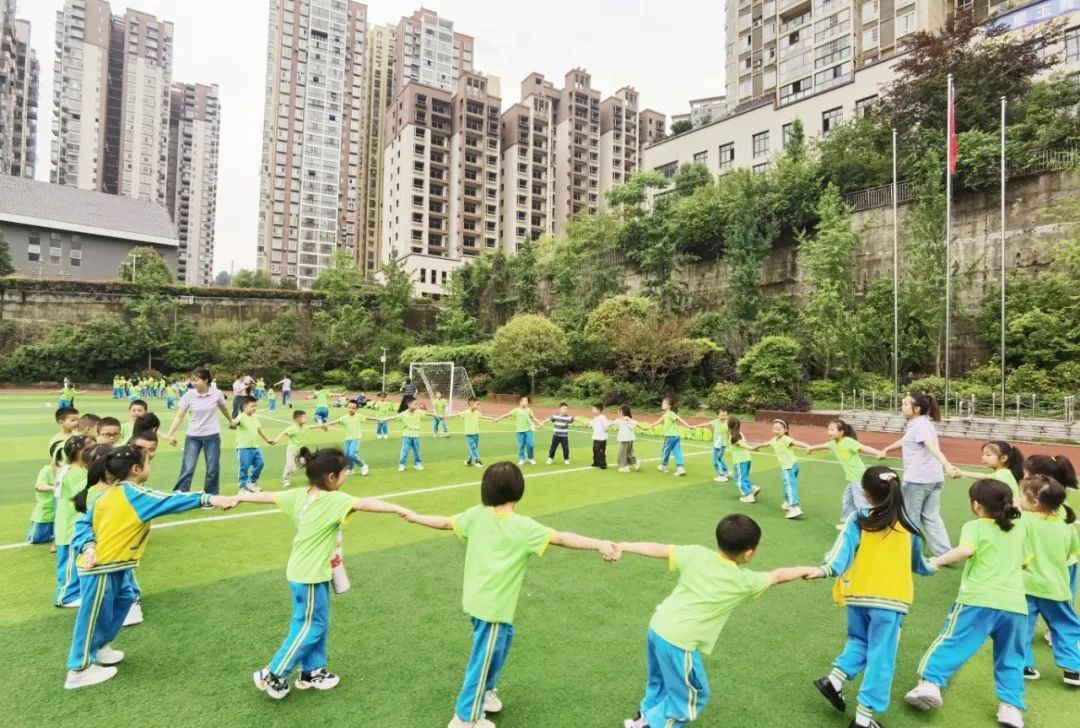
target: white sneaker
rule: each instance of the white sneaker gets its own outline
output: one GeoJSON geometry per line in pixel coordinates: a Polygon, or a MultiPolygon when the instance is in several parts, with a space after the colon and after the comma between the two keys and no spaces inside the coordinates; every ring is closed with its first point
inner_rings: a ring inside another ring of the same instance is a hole
{"type": "Polygon", "coordinates": [[[282,486],[284,490],[285,489],[289,488],[291,484],[289,480],[285,478],[282,482],[282,486]]]}
{"type": "Polygon", "coordinates": [[[400,472],[404,472],[405,470],[405,466],[403,465],[399,465],[398,467],[398,471],[400,472]]]}
{"type": "Polygon", "coordinates": [[[77,598],[77,599],[69,603],[59,605],[63,608],[76,609],[81,606],[81,598],[77,598]]]}
{"type": "Polygon", "coordinates": [[[116,667],[104,667],[96,664],[92,664],[84,670],[79,671],[69,670],[64,684],[64,688],[70,690],[86,687],[102,683],[110,679],[116,675],[118,671],[116,667]]]}
{"type": "Polygon", "coordinates": [[[110,644],[100,647],[95,656],[96,663],[103,666],[112,666],[118,664],[124,660],[124,652],[112,649],[110,644]]]}
{"type": "Polygon", "coordinates": [[[756,503],[756,497],[752,492],[751,494],[745,495],[740,497],[739,500],[744,503],[756,503]]]}
{"type": "Polygon", "coordinates": [[[1002,701],[999,705],[997,713],[997,720],[1000,725],[1007,726],[1011,728],[1024,728],[1024,721],[1022,712],[1016,707],[1002,701]]]}
{"type": "Polygon", "coordinates": [[[785,517],[788,519],[793,519],[801,517],[803,513],[802,509],[798,505],[790,508],[787,512],[785,517]]]}
{"type": "Polygon", "coordinates": [[[918,684],[904,696],[905,701],[911,706],[923,711],[940,708],[943,704],[940,688],[937,685],[925,680],[920,680],[918,684]]]}
{"type": "Polygon", "coordinates": [[[715,481],[718,482],[728,482],[729,480],[729,476],[722,474],[716,476],[715,481]]]}
{"type": "Polygon", "coordinates": [[[257,689],[265,692],[272,698],[276,700],[283,699],[289,692],[290,688],[287,680],[275,678],[270,674],[268,669],[264,668],[257,671],[253,674],[253,681],[257,689]]]}
{"type": "Polygon", "coordinates": [[[635,471],[640,471],[642,464],[640,460],[639,460],[637,461],[636,461],[633,467],[635,471]]]}
{"type": "Polygon", "coordinates": [[[546,464],[549,465],[553,464],[553,459],[549,457],[546,461],[546,464]]]}
{"type": "Polygon", "coordinates": [[[423,465],[421,464],[415,464],[413,468],[417,471],[423,471],[424,469],[423,465]]]}
{"type": "Polygon", "coordinates": [[[305,690],[311,688],[318,690],[330,690],[337,686],[340,682],[340,678],[336,675],[327,671],[324,667],[311,672],[307,680],[303,679],[302,674],[296,678],[294,682],[295,686],[298,690],[305,690]]]}
{"type": "Polygon", "coordinates": [[[755,496],[761,492],[761,488],[759,486],[753,485],[752,488],[752,492],[751,494],[755,496]]]}
{"type": "Polygon", "coordinates": [[[369,472],[369,467],[367,463],[364,463],[361,467],[360,471],[360,475],[363,476],[367,476],[369,472]]]}
{"type": "Polygon", "coordinates": [[[686,476],[686,472],[685,468],[680,466],[681,467],[677,467],[675,472],[675,476],[686,476]]]}
{"type": "Polygon", "coordinates": [[[481,461],[478,460],[473,463],[474,467],[481,468],[485,467],[484,466],[481,461]]]}
{"type": "Polygon", "coordinates": [[[353,468],[349,468],[346,470],[346,474],[349,475],[353,475],[355,471],[353,468]]]}
{"type": "Polygon", "coordinates": [[[474,722],[463,721],[455,715],[446,728],[495,728],[495,724],[485,718],[482,718],[474,722]]]}
{"type": "Polygon", "coordinates": [[[566,466],[570,465],[570,460],[568,459],[564,459],[563,463],[565,467],[566,466]]]}
{"type": "Polygon", "coordinates": [[[782,509],[786,511],[791,509],[791,504],[786,500],[784,500],[781,505],[782,509]]]}
{"type": "Polygon", "coordinates": [[[657,470],[662,473],[667,473],[668,471],[667,467],[661,464],[657,466],[657,470]]]}
{"type": "Polygon", "coordinates": [[[520,467],[521,466],[525,464],[525,460],[519,459],[517,463],[520,467]]]}
{"type": "Polygon", "coordinates": [[[639,717],[634,719],[625,719],[623,725],[624,728],[649,728],[646,721],[643,717],[639,717]]]}
{"type": "Polygon", "coordinates": [[[531,458],[527,462],[531,465],[536,465],[536,460],[531,458]]]}
{"type": "Polygon", "coordinates": [[[261,492],[261,488],[255,483],[250,483],[248,486],[248,490],[254,493],[261,492]]]}
{"type": "Polygon", "coordinates": [[[630,468],[628,467],[620,467],[617,472],[621,473],[625,473],[630,472],[630,468]]]}
{"type": "Polygon", "coordinates": [[[835,528],[837,531],[841,531],[841,532],[845,530],[845,523],[841,522],[841,523],[836,524],[835,528]]]}
{"type": "Polygon", "coordinates": [[[127,614],[124,619],[123,626],[131,626],[139,624],[143,622],[144,618],[140,603],[136,600],[130,607],[127,614]]]}
{"type": "Polygon", "coordinates": [[[489,713],[493,714],[498,713],[502,710],[503,705],[497,694],[497,690],[489,690],[484,693],[483,710],[485,714],[489,713]]]}

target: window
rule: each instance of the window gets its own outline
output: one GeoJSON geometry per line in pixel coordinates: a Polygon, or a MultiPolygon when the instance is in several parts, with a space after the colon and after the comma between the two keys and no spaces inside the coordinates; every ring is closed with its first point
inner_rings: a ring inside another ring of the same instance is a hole
{"type": "Polygon", "coordinates": [[[909,34],[913,32],[917,29],[917,19],[915,11],[913,10],[897,16],[896,21],[896,33],[897,37],[909,34]]]}
{"type": "Polygon", "coordinates": [[[822,135],[827,136],[830,131],[843,123],[843,110],[841,106],[822,112],[822,135]]]}
{"type": "Polygon", "coordinates": [[[756,158],[768,155],[769,151],[769,131],[763,131],[752,136],[752,147],[753,157],[756,158]]]}
{"type": "Polygon", "coordinates": [[[719,167],[720,171],[726,171],[732,169],[734,164],[735,152],[734,143],[730,142],[722,145],[719,148],[719,167]]]}
{"type": "Polygon", "coordinates": [[[855,111],[856,117],[863,117],[867,116],[878,98],[875,95],[856,100],[855,111]]]}
{"type": "Polygon", "coordinates": [[[794,123],[787,123],[782,126],[782,148],[786,149],[789,143],[793,129],[794,123]]]}
{"type": "Polygon", "coordinates": [[[39,262],[41,259],[40,255],[41,251],[40,240],[40,236],[35,234],[29,235],[28,254],[28,261],[33,262],[39,262]]]}
{"type": "Polygon", "coordinates": [[[656,168],[656,171],[660,172],[665,178],[669,179],[673,177],[677,171],[678,166],[678,162],[670,162],[670,163],[662,165],[656,168]]]}
{"type": "Polygon", "coordinates": [[[770,168],[770,162],[758,163],[760,164],[753,165],[751,171],[755,174],[762,174],[768,172],[770,168]]]}
{"type": "Polygon", "coordinates": [[[876,27],[863,32],[863,38],[862,47],[864,51],[872,50],[878,47],[879,43],[879,29],[876,27]]]}
{"type": "Polygon", "coordinates": [[[1074,62],[1080,60],[1080,26],[1069,28],[1065,30],[1065,62],[1074,62]]]}
{"type": "Polygon", "coordinates": [[[708,157],[708,153],[706,149],[705,151],[701,151],[694,154],[692,159],[693,163],[707,165],[708,157]]]}
{"type": "Polygon", "coordinates": [[[872,0],[869,2],[865,2],[862,6],[862,22],[869,22],[877,18],[879,13],[879,0],[872,0]]]}

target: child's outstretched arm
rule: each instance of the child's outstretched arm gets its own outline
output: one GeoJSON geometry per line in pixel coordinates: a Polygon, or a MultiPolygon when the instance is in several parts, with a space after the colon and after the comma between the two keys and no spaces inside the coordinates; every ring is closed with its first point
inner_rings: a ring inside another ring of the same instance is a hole
{"type": "Polygon", "coordinates": [[[937,570],[944,566],[963,561],[974,555],[974,550],[970,545],[962,544],[941,555],[934,557],[928,562],[931,569],[937,570]]]}
{"type": "Polygon", "coordinates": [[[276,493],[264,491],[262,492],[254,492],[244,491],[239,493],[235,496],[235,500],[239,503],[244,503],[267,504],[272,505],[276,503],[276,493]]]}
{"type": "Polygon", "coordinates": [[[957,467],[953,471],[949,473],[950,477],[956,478],[961,477],[973,479],[978,479],[986,477],[985,473],[979,473],[972,471],[964,470],[957,467]]]}
{"type": "Polygon", "coordinates": [[[269,438],[261,426],[257,428],[258,433],[263,439],[266,443],[272,446],[275,445],[277,440],[269,438]]]}
{"type": "Polygon", "coordinates": [[[375,498],[363,498],[355,500],[352,506],[352,511],[362,511],[376,513],[392,513],[404,517],[410,512],[404,507],[375,498]]]}
{"type": "Polygon", "coordinates": [[[812,445],[808,445],[804,447],[805,453],[811,453],[816,451],[828,449],[828,443],[821,443],[823,444],[812,445]]]}
{"type": "Polygon", "coordinates": [[[554,531],[549,543],[566,548],[581,550],[596,550],[608,561],[617,561],[619,557],[619,550],[614,542],[601,540],[569,532],[554,531]]]}
{"type": "Polygon", "coordinates": [[[798,440],[792,439],[792,446],[801,448],[809,452],[810,447],[807,443],[798,440]]]}
{"type": "Polygon", "coordinates": [[[672,547],[666,544],[643,542],[621,542],[615,545],[620,553],[630,553],[652,558],[663,559],[669,559],[672,547]]]}
{"type": "Polygon", "coordinates": [[[452,530],[452,519],[444,516],[426,515],[417,514],[411,511],[401,516],[408,522],[423,526],[437,530],[452,530]]]}
{"type": "Polygon", "coordinates": [[[799,580],[808,580],[822,577],[821,569],[817,567],[807,566],[798,566],[796,567],[785,567],[776,569],[767,573],[768,578],[771,586],[777,585],[799,580]]]}

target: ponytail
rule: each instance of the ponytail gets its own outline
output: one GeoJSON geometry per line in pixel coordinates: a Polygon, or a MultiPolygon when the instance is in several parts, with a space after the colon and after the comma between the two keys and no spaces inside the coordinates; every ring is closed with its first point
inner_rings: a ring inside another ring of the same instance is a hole
{"type": "Polygon", "coordinates": [[[732,417],[728,419],[729,437],[731,444],[736,444],[742,440],[743,438],[741,431],[741,422],[737,417],[732,417]]]}
{"type": "Polygon", "coordinates": [[[112,451],[113,446],[102,444],[88,450],[89,463],[85,487],[72,498],[76,511],[83,513],[87,512],[87,501],[90,488],[100,483],[107,483],[108,474],[105,467],[107,454],[112,451]]]}
{"type": "Polygon", "coordinates": [[[969,498],[983,507],[987,517],[992,519],[1002,531],[1009,532],[1014,526],[1013,522],[1020,517],[1021,511],[1012,503],[1012,492],[1007,485],[999,481],[991,479],[981,479],[974,482],[969,489],[969,498]]]}
{"type": "Polygon", "coordinates": [[[941,416],[937,401],[933,395],[925,392],[911,392],[908,397],[912,400],[912,406],[919,409],[919,414],[927,416],[934,422],[941,422],[941,416]]]}
{"type": "Polygon", "coordinates": [[[1078,485],[1076,472],[1069,458],[1065,456],[1034,455],[1027,458],[1023,467],[1024,471],[1030,475],[1044,475],[1052,478],[1066,488],[1076,489],[1078,485]]]}
{"type": "Polygon", "coordinates": [[[857,441],[857,435],[853,426],[842,419],[839,418],[832,420],[831,424],[833,424],[843,436],[857,441]]]}
{"type": "Polygon", "coordinates": [[[87,436],[81,435],[72,435],[63,445],[63,454],[69,463],[74,463],[77,459],[85,465],[89,464],[89,455],[90,449],[86,448],[88,444],[93,443],[93,439],[87,436]]]}
{"type": "Polygon", "coordinates": [[[921,537],[921,533],[908,516],[904,504],[900,479],[897,473],[891,468],[883,466],[875,466],[867,469],[862,476],[861,485],[871,503],[869,513],[857,515],[857,522],[861,531],[878,532],[894,529],[898,522],[908,531],[914,535],[921,537]]]}
{"type": "Polygon", "coordinates": [[[1009,470],[1018,483],[1024,476],[1024,458],[1019,449],[1004,441],[998,440],[986,442],[983,447],[990,447],[1001,457],[1005,458],[1004,469],[1009,470]]]}
{"type": "Polygon", "coordinates": [[[322,448],[312,452],[306,447],[302,447],[298,454],[298,465],[304,468],[310,485],[325,490],[327,477],[341,472],[348,467],[348,460],[342,451],[337,448],[322,448]]]}
{"type": "Polygon", "coordinates": [[[1065,523],[1072,524],[1076,519],[1075,511],[1065,502],[1067,494],[1064,486],[1055,479],[1049,476],[1039,474],[1026,476],[1020,482],[1020,490],[1030,499],[1038,504],[1040,512],[1050,514],[1054,513],[1063,508],[1065,512],[1065,523]]]}

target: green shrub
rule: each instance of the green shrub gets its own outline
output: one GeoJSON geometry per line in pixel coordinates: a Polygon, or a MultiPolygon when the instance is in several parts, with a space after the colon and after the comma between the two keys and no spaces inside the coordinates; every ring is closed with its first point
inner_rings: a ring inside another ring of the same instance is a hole
{"type": "Polygon", "coordinates": [[[470,374],[469,378],[475,394],[478,398],[486,396],[489,390],[491,382],[491,375],[486,373],[479,373],[474,375],[470,374]]]}
{"type": "Polygon", "coordinates": [[[599,371],[587,371],[578,375],[572,380],[571,397],[589,400],[597,399],[614,386],[615,380],[609,375],[599,371]]]}
{"type": "Polygon", "coordinates": [[[710,410],[715,411],[725,409],[733,412],[741,410],[745,404],[743,397],[744,391],[740,385],[731,382],[721,381],[714,384],[707,397],[707,403],[710,410]]]}
{"type": "Polygon", "coordinates": [[[943,377],[935,376],[929,376],[911,381],[909,384],[901,388],[901,393],[904,394],[911,392],[924,392],[932,395],[939,401],[943,399],[945,392],[945,381],[943,377]]]}
{"type": "Polygon", "coordinates": [[[1024,364],[1007,375],[1006,382],[1006,389],[1007,395],[1056,395],[1059,391],[1059,385],[1050,374],[1030,364],[1024,364]]]}
{"type": "Polygon", "coordinates": [[[408,368],[409,363],[425,361],[429,362],[438,361],[453,362],[458,366],[464,367],[469,374],[486,372],[490,371],[488,360],[492,350],[492,344],[488,342],[479,344],[450,345],[436,345],[414,346],[404,349],[399,357],[399,362],[403,368],[408,368]]]}
{"type": "Polygon", "coordinates": [[[836,402],[840,401],[840,395],[842,390],[839,382],[832,380],[824,380],[819,379],[809,381],[804,385],[803,390],[804,394],[811,400],[815,402],[821,401],[836,402]]]}
{"type": "Polygon", "coordinates": [[[324,386],[349,386],[352,380],[347,371],[343,369],[331,369],[323,372],[321,382],[324,386]]]}
{"type": "Polygon", "coordinates": [[[386,390],[388,394],[399,392],[405,380],[406,376],[404,373],[394,370],[388,370],[386,374],[386,390]]]}
{"type": "Polygon", "coordinates": [[[744,382],[739,387],[742,405],[736,408],[742,411],[755,411],[759,409],[779,409],[782,404],[790,400],[789,393],[779,389],[757,386],[748,382],[744,382]]]}
{"type": "Polygon", "coordinates": [[[801,346],[795,339],[785,336],[767,336],[757,343],[737,362],[736,372],[743,381],[753,386],[755,392],[779,392],[785,395],[799,390],[804,373],[799,360],[801,346]]]}
{"type": "Polygon", "coordinates": [[[981,385],[993,388],[995,387],[1000,388],[1000,367],[996,364],[988,362],[970,370],[966,378],[968,382],[974,385],[981,385]]]}
{"type": "Polygon", "coordinates": [[[1053,377],[1060,389],[1069,394],[1076,394],[1080,393],[1080,362],[1073,361],[1060,364],[1053,371],[1053,377]]]}

